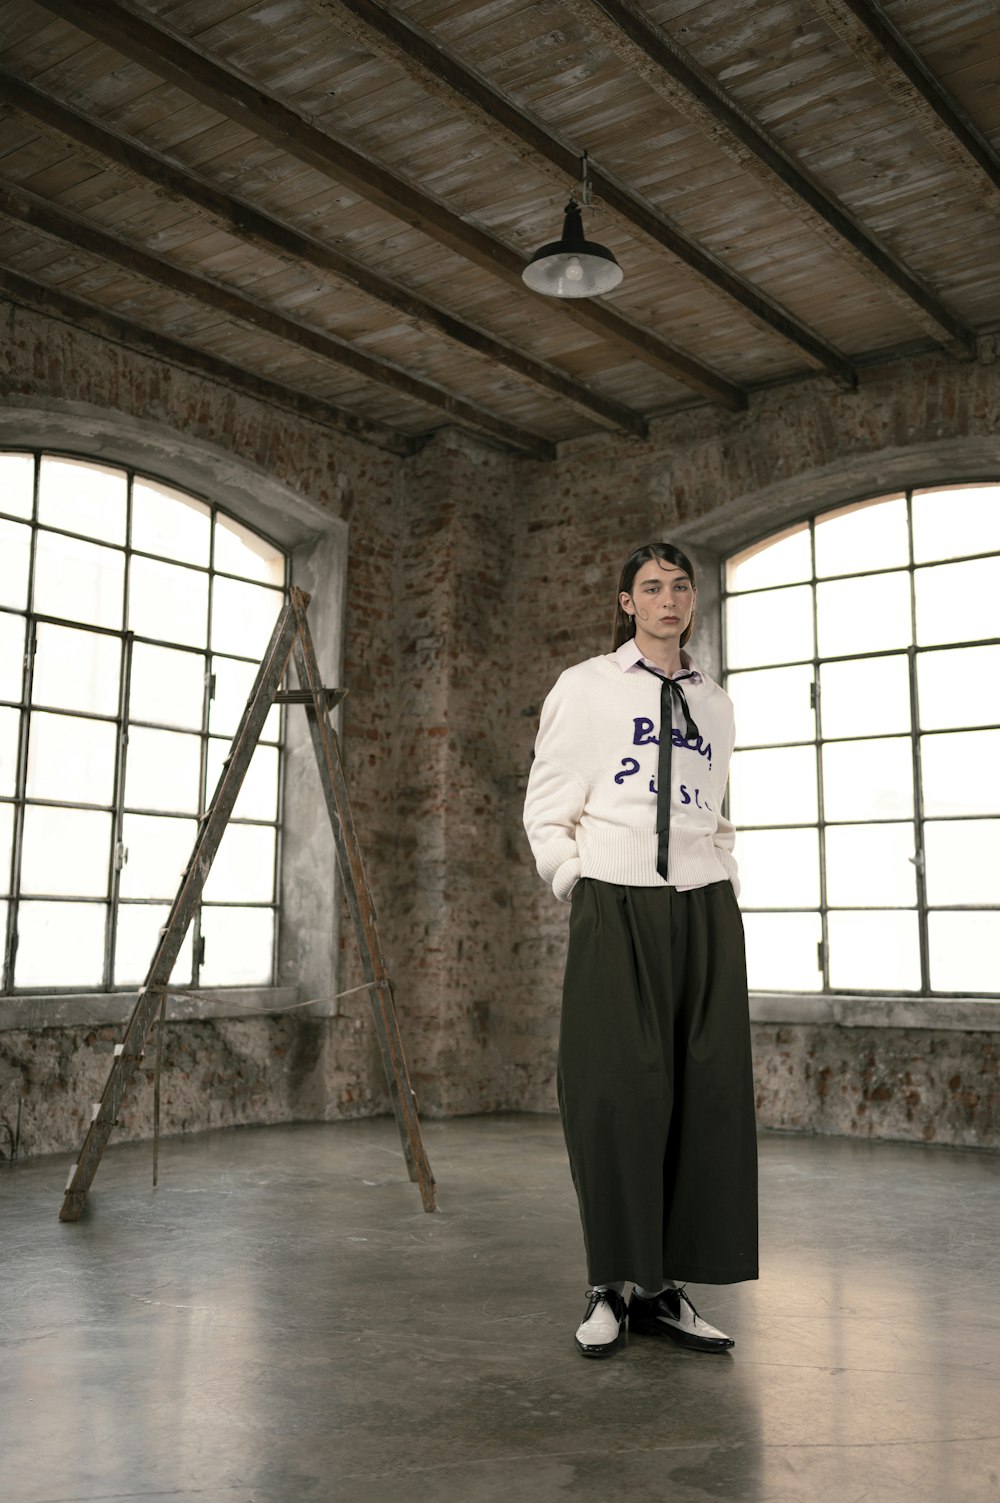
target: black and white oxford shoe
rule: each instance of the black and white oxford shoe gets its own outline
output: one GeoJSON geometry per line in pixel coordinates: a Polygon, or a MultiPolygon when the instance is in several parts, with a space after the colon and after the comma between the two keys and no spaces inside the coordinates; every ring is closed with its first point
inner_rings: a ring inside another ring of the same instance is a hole
{"type": "Polygon", "coordinates": [[[626,1327],[628,1307],[622,1295],[612,1289],[600,1290],[588,1290],[588,1306],[583,1319],[575,1334],[576,1345],[580,1353],[587,1357],[605,1357],[611,1355],[620,1343],[626,1327]]]}
{"type": "Polygon", "coordinates": [[[727,1351],[735,1345],[734,1339],[713,1327],[699,1315],[684,1289],[669,1288],[654,1296],[646,1299],[633,1293],[628,1309],[628,1324],[630,1333],[665,1336],[680,1345],[694,1350],[717,1353],[727,1351]]]}

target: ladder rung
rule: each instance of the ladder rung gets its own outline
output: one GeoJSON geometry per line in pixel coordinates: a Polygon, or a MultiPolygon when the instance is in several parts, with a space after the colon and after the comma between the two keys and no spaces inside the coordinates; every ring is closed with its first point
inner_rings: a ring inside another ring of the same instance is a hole
{"type": "MultiPolygon", "coordinates": [[[[290,704],[312,705],[314,698],[313,693],[309,690],[291,690],[279,691],[275,696],[275,703],[284,704],[290,704]]],[[[328,710],[340,703],[347,693],[347,689],[322,687],[319,692],[324,699],[328,710]]]]}

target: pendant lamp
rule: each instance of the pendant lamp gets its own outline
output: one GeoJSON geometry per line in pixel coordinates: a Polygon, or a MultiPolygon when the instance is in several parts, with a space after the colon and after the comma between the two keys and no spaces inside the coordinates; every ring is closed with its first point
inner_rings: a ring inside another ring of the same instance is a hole
{"type": "MultiPolygon", "coordinates": [[[[605,245],[585,239],[582,222],[581,203],[572,195],[564,211],[564,223],[560,240],[547,243],[536,251],[522,272],[522,279],[529,288],[541,294],[564,298],[585,298],[609,292],[620,284],[624,275],[612,252],[605,245]]],[[[587,172],[587,153],[582,158],[583,179],[582,206],[590,206],[590,187],[587,172]]]]}

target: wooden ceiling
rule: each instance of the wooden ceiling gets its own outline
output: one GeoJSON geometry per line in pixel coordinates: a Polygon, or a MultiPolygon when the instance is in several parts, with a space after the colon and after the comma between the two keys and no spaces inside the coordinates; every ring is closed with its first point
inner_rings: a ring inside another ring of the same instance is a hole
{"type": "Polygon", "coordinates": [[[813,375],[850,387],[864,362],[935,346],[966,360],[1000,313],[1000,5],[988,0],[408,0],[0,0],[0,294],[257,394],[403,454],[442,426],[456,424],[516,453],[550,459],[559,443],[613,428],[641,438],[651,417],[705,402],[738,412],[754,388],[813,375]],[[557,300],[530,293],[520,276],[536,246],[556,238],[586,151],[595,205],[584,214],[587,235],[612,247],[626,278],[602,299],[557,300]]]}

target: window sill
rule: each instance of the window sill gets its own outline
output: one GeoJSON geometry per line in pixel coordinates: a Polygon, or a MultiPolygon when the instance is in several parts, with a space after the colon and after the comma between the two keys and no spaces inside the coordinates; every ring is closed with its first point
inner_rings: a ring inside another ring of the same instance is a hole
{"type": "Polygon", "coordinates": [[[832,1024],[842,1027],[866,1027],[973,1032],[1000,1032],[1000,999],[962,998],[869,997],[825,994],[750,993],[750,1016],[752,1022],[770,1024],[832,1024]]]}
{"type": "MultiPolygon", "coordinates": [[[[17,1030],[34,1031],[52,1027],[100,1026],[125,1024],[131,1016],[137,996],[135,990],[122,992],[42,995],[20,995],[0,998],[0,1032],[17,1030]]],[[[167,1021],[197,1021],[209,1019],[232,1019],[284,1011],[296,1006],[300,1000],[299,988],[295,986],[201,989],[193,993],[179,990],[168,992],[167,1021]]],[[[335,1016],[336,1005],[317,1003],[309,1015],[335,1016]]]]}

